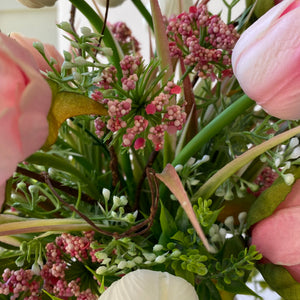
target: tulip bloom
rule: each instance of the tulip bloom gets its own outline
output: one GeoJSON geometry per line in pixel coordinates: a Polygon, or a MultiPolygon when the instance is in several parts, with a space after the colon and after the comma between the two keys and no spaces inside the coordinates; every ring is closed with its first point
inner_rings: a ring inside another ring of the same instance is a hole
{"type": "MultiPolygon", "coordinates": [[[[47,63],[43,57],[36,48],[33,47],[33,43],[36,42],[41,42],[37,39],[25,37],[18,33],[12,33],[11,32],[10,37],[14,39],[22,46],[28,50],[33,56],[40,70],[46,72],[51,70],[50,66],[47,63]]],[[[45,55],[49,61],[51,57],[56,60],[57,64],[54,64],[55,69],[59,72],[60,72],[64,59],[62,56],[54,46],[50,44],[44,44],[43,43],[45,55]]]]}
{"type": "Polygon", "coordinates": [[[245,93],[259,104],[269,114],[282,119],[300,119],[300,30],[300,0],[286,0],[275,6],[260,18],[242,34],[233,51],[232,60],[233,70],[236,77],[245,93]]]}
{"type": "Polygon", "coordinates": [[[21,3],[26,6],[30,8],[41,8],[45,6],[53,6],[57,0],[17,0],[21,3]]]}
{"type": "Polygon", "coordinates": [[[49,86],[45,80],[41,75],[33,57],[29,52],[14,40],[1,33],[0,34],[0,103],[0,202],[0,207],[3,202],[4,194],[4,186],[6,181],[13,173],[18,163],[25,159],[43,145],[48,135],[48,128],[47,115],[50,108],[52,95],[49,86]]]}
{"type": "Polygon", "coordinates": [[[112,284],[100,297],[99,300],[162,300],[160,299],[169,300],[183,300],[181,299],[195,300],[199,299],[193,286],[183,278],[172,275],[166,272],[163,272],[142,269],[131,272],[112,284]]]}
{"type": "Polygon", "coordinates": [[[257,250],[262,254],[265,259],[275,264],[284,266],[290,273],[296,281],[300,282],[300,238],[299,240],[300,232],[300,179],[298,179],[293,186],[291,191],[287,196],[285,200],[280,204],[272,215],[254,225],[252,232],[252,244],[256,245],[257,250]]]}

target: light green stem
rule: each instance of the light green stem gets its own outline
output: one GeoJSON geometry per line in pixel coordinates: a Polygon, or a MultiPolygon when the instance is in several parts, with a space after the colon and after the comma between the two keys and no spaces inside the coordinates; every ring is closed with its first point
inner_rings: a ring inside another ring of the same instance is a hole
{"type": "Polygon", "coordinates": [[[75,231],[88,231],[94,229],[83,220],[70,218],[60,219],[29,219],[21,218],[13,216],[0,215],[0,236],[7,236],[11,235],[28,233],[41,232],[54,231],[58,232],[75,231]]]}
{"type": "Polygon", "coordinates": [[[194,155],[212,138],[221,131],[224,127],[228,125],[232,122],[242,113],[248,108],[252,106],[255,102],[248,97],[249,96],[244,95],[232,104],[214,119],[195,136],[182,150],[176,157],[172,163],[173,167],[179,164],[184,164],[194,155]]]}
{"type": "Polygon", "coordinates": [[[261,155],[265,152],[280,144],[298,134],[300,134],[300,126],[294,128],[280,134],[250,149],[226,165],[215,174],[194,194],[193,199],[198,199],[200,196],[204,199],[208,199],[222,183],[235,173],[241,168],[252,161],[252,160],[261,155]]]}

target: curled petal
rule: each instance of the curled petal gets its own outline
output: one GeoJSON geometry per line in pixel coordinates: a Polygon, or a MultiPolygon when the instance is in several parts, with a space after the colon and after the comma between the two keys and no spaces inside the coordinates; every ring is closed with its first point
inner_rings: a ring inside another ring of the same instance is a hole
{"type": "Polygon", "coordinates": [[[182,278],[170,274],[166,272],[161,272],[149,270],[141,269],[132,272],[126,275],[119,280],[115,282],[100,296],[99,300],[163,300],[180,300],[185,299],[194,300],[198,300],[197,293],[192,285],[182,278]]]}

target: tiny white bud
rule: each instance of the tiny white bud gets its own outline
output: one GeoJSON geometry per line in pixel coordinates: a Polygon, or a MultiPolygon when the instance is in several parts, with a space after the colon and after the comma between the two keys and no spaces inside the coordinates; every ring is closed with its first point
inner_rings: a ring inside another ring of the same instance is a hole
{"type": "Polygon", "coordinates": [[[153,251],[161,251],[163,248],[163,246],[159,244],[157,244],[153,246],[153,251]]]}
{"type": "Polygon", "coordinates": [[[127,261],[127,263],[126,267],[131,269],[132,268],[136,266],[136,263],[133,261],[127,261]]]}
{"type": "Polygon", "coordinates": [[[191,166],[195,163],[196,159],[193,157],[191,157],[186,164],[189,166],[191,166]]]}
{"type": "Polygon", "coordinates": [[[109,256],[104,252],[96,252],[95,254],[96,258],[102,260],[100,259],[105,259],[109,256]]]}
{"type": "Polygon", "coordinates": [[[176,165],[175,168],[176,172],[180,172],[183,168],[184,167],[180,164],[176,165]]]}
{"type": "Polygon", "coordinates": [[[240,214],[239,212],[238,219],[240,224],[244,224],[246,220],[247,216],[247,212],[241,212],[240,214]]]}
{"type": "Polygon", "coordinates": [[[143,262],[143,258],[141,256],[137,256],[133,258],[133,261],[137,264],[142,264],[143,262]]]}
{"type": "Polygon", "coordinates": [[[297,137],[293,137],[290,141],[289,145],[292,149],[293,148],[299,145],[299,139],[297,137]]]}
{"type": "Polygon", "coordinates": [[[295,179],[293,174],[289,173],[285,174],[282,175],[284,180],[287,185],[292,185],[295,179]]]}
{"type": "Polygon", "coordinates": [[[96,274],[100,275],[104,274],[107,270],[107,267],[105,266],[101,266],[96,269],[96,274]]]}
{"type": "Polygon", "coordinates": [[[173,251],[171,255],[171,257],[179,257],[181,255],[181,251],[177,249],[173,251]]]}
{"type": "Polygon", "coordinates": [[[164,263],[166,260],[165,256],[161,255],[159,256],[157,256],[155,260],[155,262],[160,263],[164,263]]]}
{"type": "Polygon", "coordinates": [[[146,260],[150,261],[154,261],[156,257],[156,255],[152,253],[148,253],[147,252],[143,253],[143,254],[146,259],[146,260]]]}
{"type": "Polygon", "coordinates": [[[297,146],[292,152],[289,157],[289,159],[297,159],[300,155],[300,146],[297,146]]]}
{"type": "Polygon", "coordinates": [[[127,261],[123,260],[124,261],[120,261],[117,267],[120,269],[123,269],[127,267],[127,261]]]}
{"type": "Polygon", "coordinates": [[[224,224],[233,232],[234,230],[234,220],[233,216],[229,216],[225,219],[224,224]]]}
{"type": "Polygon", "coordinates": [[[108,189],[104,188],[103,187],[102,194],[105,200],[108,200],[110,197],[110,191],[108,189]]]}

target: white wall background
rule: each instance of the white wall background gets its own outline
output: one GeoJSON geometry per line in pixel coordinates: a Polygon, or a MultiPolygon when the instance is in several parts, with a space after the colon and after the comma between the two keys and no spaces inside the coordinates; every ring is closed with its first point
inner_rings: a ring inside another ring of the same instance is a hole
{"type": "MultiPolygon", "coordinates": [[[[8,35],[11,32],[19,32],[26,36],[38,38],[43,42],[51,43],[55,45],[61,50],[68,49],[68,44],[59,36],[61,35],[55,24],[62,21],[68,21],[70,16],[70,5],[68,1],[64,0],[59,0],[54,7],[39,9],[30,9],[23,6],[16,0],[0,0],[0,30],[8,35]]],[[[149,40],[148,33],[145,22],[131,1],[127,0],[121,6],[110,9],[108,19],[111,24],[117,21],[125,21],[141,45],[146,61],[148,58],[149,40]]],[[[214,13],[219,13],[223,10],[227,11],[221,0],[210,0],[209,4],[210,10],[214,13]]],[[[267,300],[277,300],[281,299],[277,294],[270,291],[258,294],[267,300]]],[[[245,5],[244,1],[240,1],[240,3],[234,8],[232,17],[236,18],[243,9],[245,5]]],[[[78,14],[75,24],[78,29],[83,25],[87,26],[88,24],[84,18],[78,14]]],[[[256,298],[249,296],[238,296],[236,300],[253,300],[256,298]]],[[[102,14],[104,14],[104,8],[100,7],[102,14]]],[[[86,1],[93,6],[91,0],[86,1]]],[[[145,0],[145,4],[150,2],[145,0]]]]}

